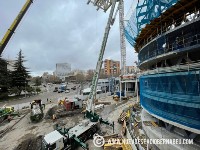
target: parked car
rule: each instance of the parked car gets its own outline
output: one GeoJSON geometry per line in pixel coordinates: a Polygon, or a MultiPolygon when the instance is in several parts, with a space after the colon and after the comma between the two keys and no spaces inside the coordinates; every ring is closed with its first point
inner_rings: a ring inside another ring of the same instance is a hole
{"type": "Polygon", "coordinates": [[[70,89],[75,90],[76,90],[76,86],[75,86],[70,89]]]}
{"type": "Polygon", "coordinates": [[[65,93],[69,93],[71,91],[68,89],[66,89],[65,93]]]}
{"type": "Polygon", "coordinates": [[[59,88],[58,90],[58,94],[59,93],[65,92],[63,90],[59,88]]]}
{"type": "Polygon", "coordinates": [[[58,92],[58,87],[54,87],[56,88],[52,91],[54,92],[58,92]]]}

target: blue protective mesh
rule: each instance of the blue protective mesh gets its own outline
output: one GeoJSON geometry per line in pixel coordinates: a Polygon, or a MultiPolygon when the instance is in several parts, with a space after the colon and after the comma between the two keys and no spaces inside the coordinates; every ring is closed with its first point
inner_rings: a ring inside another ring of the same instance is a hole
{"type": "Polygon", "coordinates": [[[135,43],[135,39],[141,30],[141,29],[145,27],[145,25],[150,23],[151,20],[160,16],[162,12],[163,12],[169,8],[177,2],[177,0],[138,0],[138,3],[136,8],[131,10],[133,12],[128,12],[130,13],[130,17],[125,21],[126,26],[125,27],[125,35],[128,42],[129,42],[133,47],[135,43]]]}
{"type": "Polygon", "coordinates": [[[141,105],[147,110],[151,113],[171,121],[173,121],[186,126],[200,130],[200,71],[192,71],[188,72],[183,72],[160,74],[140,76],[140,95],[141,105]]]}

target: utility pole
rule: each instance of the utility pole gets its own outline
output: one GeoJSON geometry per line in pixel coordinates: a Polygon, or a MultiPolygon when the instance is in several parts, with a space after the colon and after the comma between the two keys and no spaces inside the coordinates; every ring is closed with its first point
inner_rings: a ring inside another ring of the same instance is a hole
{"type": "Polygon", "coordinates": [[[25,82],[25,99],[26,97],[26,80],[25,82]]]}

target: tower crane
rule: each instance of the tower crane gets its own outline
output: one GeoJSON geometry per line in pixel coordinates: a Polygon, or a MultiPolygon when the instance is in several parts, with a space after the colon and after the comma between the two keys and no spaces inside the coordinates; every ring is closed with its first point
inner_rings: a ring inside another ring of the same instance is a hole
{"type": "MultiPolygon", "coordinates": [[[[119,3],[113,19],[112,18],[112,23],[113,25],[118,11],[119,11],[119,20],[120,36],[120,43],[121,59],[121,73],[122,75],[126,74],[126,46],[125,42],[124,25],[124,0],[117,0],[119,3]]],[[[87,4],[92,3],[96,6],[97,6],[97,10],[102,9],[103,9],[105,13],[111,5],[112,1],[111,3],[112,0],[88,0],[87,4]]]]}
{"type": "Polygon", "coordinates": [[[7,31],[0,43],[0,55],[1,55],[7,44],[15,31],[20,22],[27,11],[32,3],[33,3],[33,0],[27,0],[25,4],[23,6],[19,13],[13,22],[10,27],[7,31]]]}
{"type": "Polygon", "coordinates": [[[126,46],[125,41],[124,26],[124,0],[119,0],[119,19],[120,35],[120,41],[121,57],[121,66],[122,64],[121,69],[121,73],[122,75],[126,74],[126,46]]]}

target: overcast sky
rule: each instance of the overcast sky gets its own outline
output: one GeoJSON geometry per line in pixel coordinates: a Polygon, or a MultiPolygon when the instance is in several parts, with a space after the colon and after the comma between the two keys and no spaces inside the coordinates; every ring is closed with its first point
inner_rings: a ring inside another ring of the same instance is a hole
{"type": "MultiPolygon", "coordinates": [[[[25,15],[11,39],[4,50],[2,57],[8,59],[16,59],[19,50],[21,49],[27,61],[25,65],[30,70],[32,75],[42,75],[43,72],[47,71],[51,73],[55,71],[56,63],[70,63],[73,69],[79,69],[86,70],[95,68],[101,45],[103,36],[109,13],[109,11],[105,14],[102,10],[96,11],[96,7],[91,4],[87,5],[87,0],[35,0],[25,15]]],[[[24,4],[26,0],[0,0],[0,40],[2,39],[5,33],[24,4]]],[[[114,25],[111,29],[104,56],[104,59],[109,58],[107,59],[121,60],[120,53],[119,30],[119,26],[118,15],[114,25]]],[[[126,41],[127,53],[127,65],[136,65],[133,63],[137,60],[137,56],[130,44],[126,41]]],[[[126,15],[132,3],[138,1],[132,0],[125,0],[125,13],[126,15]]]]}

